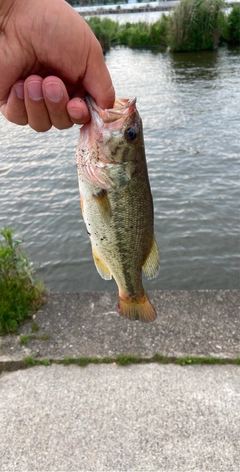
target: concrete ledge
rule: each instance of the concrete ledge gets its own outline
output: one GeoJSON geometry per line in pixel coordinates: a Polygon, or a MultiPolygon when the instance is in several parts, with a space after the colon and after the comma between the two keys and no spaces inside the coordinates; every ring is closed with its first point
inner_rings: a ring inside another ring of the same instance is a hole
{"type": "Polygon", "coordinates": [[[137,321],[133,322],[119,316],[117,312],[117,293],[109,292],[55,293],[50,294],[48,303],[36,314],[34,320],[40,328],[38,332],[32,334],[32,320],[21,326],[18,336],[13,335],[0,338],[0,370],[6,369],[18,369],[28,355],[38,359],[62,360],[68,358],[91,357],[115,357],[120,354],[129,354],[136,355],[142,358],[152,358],[156,353],[173,358],[192,356],[231,359],[240,357],[240,319],[239,315],[240,291],[222,290],[218,291],[153,291],[148,294],[158,313],[158,318],[154,323],[145,324],[137,321]],[[24,346],[20,343],[22,335],[30,336],[24,346]],[[49,339],[44,340],[43,335],[49,335],[49,339]]]}

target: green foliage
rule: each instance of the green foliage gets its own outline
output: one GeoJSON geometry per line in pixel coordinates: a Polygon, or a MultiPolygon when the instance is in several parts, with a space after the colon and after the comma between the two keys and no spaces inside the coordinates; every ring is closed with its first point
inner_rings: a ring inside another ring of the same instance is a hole
{"type": "Polygon", "coordinates": [[[106,356],[100,361],[104,364],[110,364],[114,362],[112,358],[106,356]]]}
{"type": "Polygon", "coordinates": [[[25,253],[19,249],[23,240],[13,239],[14,232],[5,226],[4,229],[0,230],[0,234],[3,238],[5,242],[0,242],[0,328],[0,335],[16,332],[19,325],[25,318],[30,316],[35,311],[46,301],[43,284],[36,281],[33,268],[25,253]]]}
{"type": "Polygon", "coordinates": [[[169,18],[166,14],[162,14],[161,18],[156,22],[151,25],[151,37],[152,43],[154,46],[158,46],[159,44],[166,45],[168,44],[169,26],[169,18]]]}
{"type": "Polygon", "coordinates": [[[187,51],[207,49],[213,49],[213,40],[214,30],[218,28],[218,21],[222,10],[224,6],[223,0],[181,0],[180,2],[169,17],[170,26],[169,31],[169,44],[172,51],[187,51]]]}
{"type": "Polygon", "coordinates": [[[170,360],[169,358],[158,353],[156,353],[153,357],[153,362],[157,362],[163,364],[167,364],[171,361],[170,360]]]}
{"type": "MultiPolygon", "coordinates": [[[[204,365],[218,365],[218,364],[222,365],[226,365],[226,363],[230,363],[225,359],[220,358],[204,357],[199,357],[201,358],[193,357],[186,357],[184,358],[179,358],[175,360],[175,364],[183,366],[188,365],[197,365],[195,364],[204,365]]],[[[229,362],[231,363],[235,363],[233,359],[233,362],[229,362]]]]}
{"type": "Polygon", "coordinates": [[[102,46],[103,50],[108,50],[110,47],[112,43],[116,43],[118,39],[118,36],[119,26],[118,22],[115,22],[110,19],[106,18],[100,19],[99,17],[95,16],[86,21],[92,30],[102,46]]]}
{"type": "Polygon", "coordinates": [[[222,11],[219,13],[218,20],[218,28],[220,35],[220,42],[225,41],[227,40],[228,30],[228,17],[225,12],[226,11],[222,11]]]}
{"type": "Polygon", "coordinates": [[[239,44],[240,42],[240,5],[235,5],[232,9],[232,10],[228,16],[227,21],[227,40],[231,43],[235,43],[239,44]]]}
{"type": "Polygon", "coordinates": [[[119,36],[120,42],[121,44],[125,44],[131,48],[146,47],[151,45],[150,30],[149,24],[140,22],[135,24],[127,23],[126,25],[122,25],[121,30],[119,36]]]}
{"type": "Polygon", "coordinates": [[[140,22],[132,24],[127,22],[125,25],[121,25],[119,32],[119,42],[128,46],[128,47],[135,48],[154,47],[162,45],[166,45],[166,35],[168,22],[168,18],[166,15],[162,15],[162,17],[156,22],[152,24],[149,24],[145,22],[140,22]]]}
{"type": "Polygon", "coordinates": [[[83,367],[85,367],[91,363],[90,358],[86,357],[82,357],[82,358],[77,359],[77,365],[83,367]]]}
{"type": "Polygon", "coordinates": [[[132,23],[128,22],[122,25],[107,18],[93,17],[87,21],[90,27],[101,44],[105,52],[113,45],[117,44],[127,46],[131,48],[154,48],[162,46],[170,46],[171,51],[189,51],[209,49],[213,49],[214,45],[214,31],[218,30],[222,39],[234,43],[240,42],[240,6],[234,6],[230,14],[227,16],[224,11],[224,0],[182,0],[169,15],[162,14],[159,20],[152,24],[145,22],[132,23]]]}
{"type": "Polygon", "coordinates": [[[109,364],[118,365],[123,367],[135,364],[148,364],[152,363],[163,364],[172,364],[181,366],[202,365],[240,365],[240,358],[234,358],[230,359],[226,358],[204,357],[181,357],[179,358],[167,357],[157,353],[151,358],[143,358],[136,355],[120,354],[113,358],[107,357],[101,358],[95,357],[67,358],[60,360],[42,359],[42,361],[31,356],[25,357],[24,361],[25,367],[45,365],[46,366],[51,365],[52,363],[60,365],[76,365],[81,367],[85,367],[91,364],[99,365],[104,364],[109,364]]]}
{"type": "Polygon", "coordinates": [[[166,35],[168,24],[168,18],[166,15],[162,15],[162,17],[156,22],[151,25],[145,22],[131,23],[127,22],[126,24],[122,25],[107,18],[102,19],[98,17],[92,17],[87,22],[90,27],[101,44],[105,49],[109,49],[112,44],[119,44],[134,48],[155,47],[166,43],[166,35]]]}
{"type": "Polygon", "coordinates": [[[33,321],[31,330],[33,334],[34,333],[36,332],[39,331],[39,327],[38,324],[34,321],[33,321]]]}
{"type": "MultiPolygon", "coordinates": [[[[70,365],[74,363],[75,361],[75,359],[71,358],[65,358],[62,362],[64,365],[70,365]]],[[[60,364],[61,362],[61,361],[59,362],[60,364]]]]}
{"type": "Polygon", "coordinates": [[[46,367],[51,365],[51,360],[47,358],[42,360],[41,361],[41,365],[46,366],[46,367]]]}
{"type": "Polygon", "coordinates": [[[117,355],[116,359],[116,363],[122,366],[126,366],[127,365],[139,363],[139,357],[135,355],[129,355],[119,354],[121,355],[117,355]]]}
{"type": "Polygon", "coordinates": [[[26,366],[35,366],[36,364],[36,360],[31,356],[27,356],[24,358],[24,362],[26,366]]]}
{"type": "Polygon", "coordinates": [[[161,45],[161,44],[166,45],[166,39],[168,27],[168,16],[163,14],[160,19],[151,25],[145,22],[131,23],[127,23],[123,25],[119,25],[119,23],[106,18],[102,19],[96,16],[90,18],[87,22],[102,46],[104,50],[109,49],[112,44],[119,44],[127,46],[131,48],[138,48],[155,47],[161,45]]]}
{"type": "Polygon", "coordinates": [[[50,339],[51,337],[52,336],[46,333],[44,333],[40,335],[33,334],[25,335],[21,335],[20,338],[20,343],[21,345],[25,345],[27,344],[29,340],[35,340],[46,341],[50,339]]]}

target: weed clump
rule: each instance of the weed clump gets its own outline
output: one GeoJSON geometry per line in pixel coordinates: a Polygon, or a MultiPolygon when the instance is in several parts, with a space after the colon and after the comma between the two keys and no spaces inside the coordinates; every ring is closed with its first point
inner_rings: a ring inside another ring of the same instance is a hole
{"type": "Polygon", "coordinates": [[[159,20],[151,25],[146,22],[131,23],[127,22],[126,24],[120,25],[119,23],[107,18],[102,19],[98,17],[91,17],[87,22],[105,51],[109,50],[112,45],[124,45],[133,48],[141,48],[156,47],[162,45],[166,45],[166,35],[168,20],[168,16],[163,14],[159,20]]]}
{"type": "Polygon", "coordinates": [[[3,238],[3,242],[0,241],[0,335],[16,332],[20,323],[26,318],[29,317],[46,302],[46,292],[42,283],[35,278],[34,271],[31,263],[24,252],[19,249],[23,241],[18,239],[13,238],[15,231],[5,227],[0,232],[0,234],[3,238]]]}
{"type": "Polygon", "coordinates": [[[118,41],[118,36],[119,26],[118,22],[115,22],[110,19],[106,18],[102,19],[96,16],[95,16],[86,21],[94,33],[101,45],[104,52],[108,51],[110,48],[110,46],[118,41]]]}
{"type": "Polygon", "coordinates": [[[226,38],[229,43],[236,44],[240,44],[240,5],[234,5],[232,9],[228,16],[227,21],[227,36],[226,38]]]}
{"type": "Polygon", "coordinates": [[[169,43],[171,51],[188,51],[209,49],[213,49],[214,41],[214,30],[218,28],[218,24],[224,5],[223,0],[181,0],[180,2],[169,17],[169,43]]]}

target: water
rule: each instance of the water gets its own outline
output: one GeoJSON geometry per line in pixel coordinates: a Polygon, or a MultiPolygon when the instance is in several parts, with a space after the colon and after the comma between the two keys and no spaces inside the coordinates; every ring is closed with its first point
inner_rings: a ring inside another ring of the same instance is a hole
{"type": "Polygon", "coordinates": [[[84,19],[90,19],[93,15],[100,16],[100,19],[108,18],[120,24],[124,24],[128,22],[134,23],[141,22],[145,22],[150,24],[155,22],[159,20],[164,12],[166,14],[170,13],[166,8],[173,7],[177,5],[178,1],[172,0],[166,0],[168,1],[156,2],[151,2],[151,8],[158,7],[162,7],[162,11],[139,11],[138,8],[148,8],[149,3],[134,4],[130,3],[107,5],[95,6],[75,7],[74,9],[78,12],[83,16],[84,15],[84,19]],[[100,7],[102,11],[106,10],[105,14],[99,14],[98,11],[100,7]],[[92,15],[89,16],[84,13],[87,11],[92,11],[92,15]],[[129,12],[124,14],[120,9],[129,10],[129,12]],[[134,13],[130,11],[134,9],[134,13]],[[111,10],[111,13],[108,11],[111,10]]]}
{"type": "MultiPolygon", "coordinates": [[[[156,53],[118,48],[110,51],[106,58],[116,89],[118,97],[137,97],[138,108],[143,119],[146,151],[155,209],[155,231],[161,255],[161,269],[158,278],[144,283],[146,289],[228,289],[239,288],[239,129],[240,103],[239,52],[238,48],[223,48],[216,52],[207,52],[172,55],[168,52],[156,53]]],[[[0,228],[4,225],[17,228],[17,235],[24,238],[24,247],[41,277],[50,289],[57,291],[116,290],[115,281],[103,281],[96,271],[92,259],[90,245],[81,216],[75,160],[75,148],[79,133],[78,125],[66,131],[52,130],[41,135],[26,127],[22,128],[9,123],[1,116],[0,125],[1,166],[0,171],[0,228]]]]}
{"type": "MultiPolygon", "coordinates": [[[[167,16],[170,12],[166,10],[166,11],[140,12],[137,11],[132,13],[120,13],[102,14],[100,15],[100,19],[108,18],[120,24],[124,24],[127,22],[134,23],[143,22],[150,23],[148,24],[154,23],[160,19],[163,13],[167,16]]],[[[88,20],[93,16],[84,16],[84,19],[88,20]]]]}

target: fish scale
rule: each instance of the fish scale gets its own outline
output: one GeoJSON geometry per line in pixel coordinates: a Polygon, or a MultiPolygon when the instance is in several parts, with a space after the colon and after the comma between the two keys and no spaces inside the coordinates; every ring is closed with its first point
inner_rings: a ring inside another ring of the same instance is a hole
{"type": "Polygon", "coordinates": [[[94,261],[98,271],[104,279],[114,278],[118,286],[119,292],[119,299],[118,308],[121,315],[133,320],[152,321],[156,318],[156,313],[145,292],[142,283],[142,268],[147,277],[151,278],[157,275],[159,268],[159,254],[153,231],[153,202],[149,183],[145,153],[141,119],[136,108],[135,100],[122,99],[116,100],[113,110],[101,110],[90,96],[87,101],[91,117],[90,123],[81,127],[80,138],[77,150],[77,163],[82,213],[91,242],[94,261]]]}

